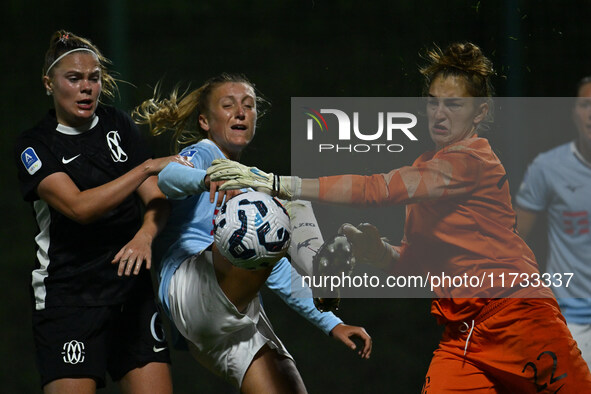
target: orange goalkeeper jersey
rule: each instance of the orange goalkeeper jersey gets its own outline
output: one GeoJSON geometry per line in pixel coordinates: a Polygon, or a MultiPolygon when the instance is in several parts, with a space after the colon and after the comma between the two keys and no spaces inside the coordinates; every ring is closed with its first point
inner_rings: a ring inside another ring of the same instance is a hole
{"type": "Polygon", "coordinates": [[[435,289],[436,298],[432,304],[432,312],[441,323],[464,321],[475,317],[490,298],[523,296],[552,297],[552,293],[538,283],[539,293],[533,293],[530,283],[539,273],[533,253],[515,231],[515,219],[505,170],[486,139],[474,137],[450,145],[440,150],[423,153],[411,166],[399,168],[388,173],[368,176],[346,175],[320,178],[320,200],[325,201],[381,206],[406,203],[406,220],[399,261],[395,268],[404,267],[404,271],[420,272],[425,278],[427,274],[441,278],[448,276],[474,277],[472,281],[461,286],[443,286],[435,289]]]}

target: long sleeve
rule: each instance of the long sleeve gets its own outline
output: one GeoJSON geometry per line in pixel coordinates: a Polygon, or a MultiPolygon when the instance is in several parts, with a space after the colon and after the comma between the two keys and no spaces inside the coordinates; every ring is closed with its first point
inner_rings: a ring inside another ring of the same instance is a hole
{"type": "Polygon", "coordinates": [[[306,275],[312,275],[313,271],[313,258],[322,245],[324,241],[310,202],[301,200],[282,202],[289,213],[292,233],[291,238],[291,242],[289,248],[289,252],[291,263],[306,275]]]}
{"type": "Polygon", "coordinates": [[[319,312],[314,305],[312,292],[310,288],[302,284],[301,276],[297,272],[291,265],[287,259],[283,257],[276,265],[266,282],[267,287],[275,293],[291,308],[328,335],[335,326],[342,323],[342,320],[330,312],[319,312]]]}
{"type": "Polygon", "coordinates": [[[158,177],[158,186],[167,197],[173,199],[181,199],[191,195],[198,194],[204,191],[205,189],[203,182],[207,172],[203,169],[187,167],[178,163],[172,162],[167,165],[160,173],[158,177]]]}
{"type": "Polygon", "coordinates": [[[193,145],[185,147],[179,154],[189,159],[192,163],[194,168],[181,165],[178,163],[170,163],[159,173],[158,180],[158,185],[164,194],[171,199],[182,199],[191,195],[196,195],[206,191],[204,181],[206,174],[206,170],[214,159],[224,157],[223,154],[215,144],[208,139],[204,139],[193,145]]]}
{"type": "Polygon", "coordinates": [[[469,194],[479,183],[483,165],[477,159],[465,152],[448,152],[432,159],[423,161],[419,159],[413,165],[393,170],[385,174],[377,174],[368,176],[352,175],[333,176],[320,178],[320,201],[357,204],[362,205],[377,205],[410,204],[432,199],[456,197],[469,194]]]}

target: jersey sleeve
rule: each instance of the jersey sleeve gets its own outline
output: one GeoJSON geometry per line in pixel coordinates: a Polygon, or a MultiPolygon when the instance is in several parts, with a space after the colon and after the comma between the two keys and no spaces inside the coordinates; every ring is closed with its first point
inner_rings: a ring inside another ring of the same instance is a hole
{"type": "Polygon", "coordinates": [[[169,163],[158,175],[158,185],[162,191],[168,198],[175,199],[182,199],[192,195],[199,194],[205,191],[204,179],[206,175],[206,170],[214,159],[217,158],[213,152],[206,148],[206,144],[202,146],[198,144],[183,149],[179,154],[188,158],[194,166],[193,168],[173,162],[169,163]]]}
{"type": "Polygon", "coordinates": [[[202,169],[192,168],[175,162],[171,162],[158,174],[158,185],[162,192],[170,199],[182,199],[192,195],[199,194],[205,191],[204,180],[206,175],[206,171],[202,169]]]}
{"type": "Polygon", "coordinates": [[[546,209],[548,205],[550,191],[546,178],[543,164],[544,160],[538,156],[529,166],[516,196],[516,201],[518,206],[524,209],[534,211],[542,211],[546,209]]]}
{"type": "Polygon", "coordinates": [[[319,197],[321,201],[370,205],[410,204],[433,199],[457,197],[471,193],[478,185],[481,179],[483,171],[483,165],[481,161],[464,152],[453,152],[425,161],[419,161],[412,165],[393,170],[385,174],[376,174],[368,176],[354,175],[343,175],[320,178],[320,190],[319,197]]]}
{"type": "Polygon", "coordinates": [[[292,234],[288,253],[289,253],[292,264],[306,274],[311,275],[313,271],[313,258],[324,242],[323,237],[310,202],[301,200],[293,201],[282,201],[289,215],[292,234]]]}
{"type": "Polygon", "coordinates": [[[292,266],[286,258],[282,258],[275,266],[272,271],[266,282],[267,287],[280,297],[287,305],[325,333],[328,335],[336,325],[343,323],[340,319],[331,312],[319,312],[314,305],[312,292],[310,288],[303,283],[302,278],[292,266]]]}
{"type": "Polygon", "coordinates": [[[63,169],[57,158],[43,142],[30,138],[19,138],[16,143],[14,151],[20,188],[23,198],[27,201],[34,201],[38,199],[37,190],[38,185],[43,179],[52,174],[58,172],[63,172],[63,169]]]}

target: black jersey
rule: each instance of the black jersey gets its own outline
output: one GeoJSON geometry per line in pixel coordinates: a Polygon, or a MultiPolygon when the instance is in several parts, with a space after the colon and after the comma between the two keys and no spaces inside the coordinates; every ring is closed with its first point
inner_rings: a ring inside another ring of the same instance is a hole
{"type": "Polygon", "coordinates": [[[21,191],[25,200],[31,202],[39,231],[35,238],[36,246],[36,266],[32,275],[32,284],[35,309],[39,310],[55,306],[77,306],[108,305],[123,302],[134,292],[151,291],[150,276],[144,268],[139,276],[117,277],[117,266],[110,263],[117,252],[132,239],[142,223],[142,208],[138,197],[135,192],[114,209],[90,224],[80,224],[61,214],[37,196],[37,187],[44,178],[56,172],[65,172],[81,191],[102,185],[121,176],[150,157],[148,150],[131,118],[123,112],[111,107],[99,106],[93,120],[84,128],[72,128],[58,125],[54,110],[50,112],[38,125],[20,135],[16,143],[15,152],[21,191]]]}

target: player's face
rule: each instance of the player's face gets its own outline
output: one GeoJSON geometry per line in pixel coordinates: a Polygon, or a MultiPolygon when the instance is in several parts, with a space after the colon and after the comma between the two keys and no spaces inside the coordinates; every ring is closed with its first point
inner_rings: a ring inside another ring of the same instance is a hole
{"type": "Polygon", "coordinates": [[[573,112],[574,119],[577,129],[579,138],[578,139],[579,144],[584,144],[589,148],[591,148],[591,83],[588,83],[580,87],[573,112]]]}
{"type": "Polygon", "coordinates": [[[101,72],[97,58],[93,54],[86,52],[74,52],[61,59],[53,69],[52,77],[44,77],[44,83],[47,90],[53,92],[54,103],[57,119],[60,124],[72,127],[79,126],[89,121],[94,114],[102,88],[101,77],[101,72]]]}
{"type": "Polygon", "coordinates": [[[427,111],[430,136],[435,143],[437,150],[455,142],[471,137],[475,132],[477,126],[482,120],[488,108],[486,104],[477,105],[476,100],[467,92],[464,79],[453,76],[443,77],[439,76],[434,79],[430,86],[427,102],[427,111]]]}
{"type": "Polygon", "coordinates": [[[228,158],[238,159],[242,151],[251,141],[254,137],[257,117],[255,90],[247,83],[228,82],[220,85],[212,91],[209,101],[208,114],[200,114],[199,121],[202,129],[208,132],[208,136],[222,151],[228,158]]]}

